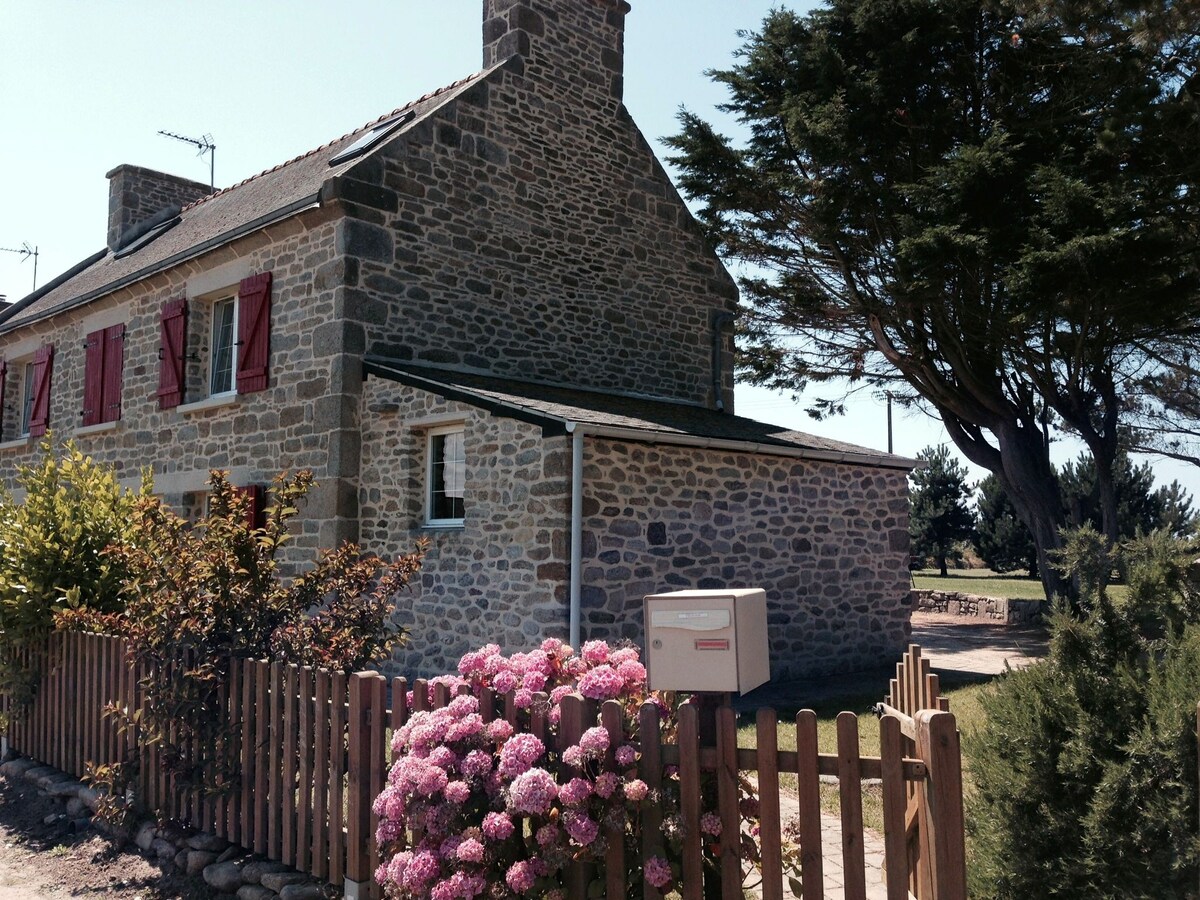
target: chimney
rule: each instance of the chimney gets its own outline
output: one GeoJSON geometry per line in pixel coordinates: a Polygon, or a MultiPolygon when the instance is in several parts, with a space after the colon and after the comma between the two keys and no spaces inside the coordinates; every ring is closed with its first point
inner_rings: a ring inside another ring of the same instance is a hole
{"type": "Polygon", "coordinates": [[[513,56],[521,56],[527,77],[543,79],[574,92],[601,96],[618,102],[622,101],[625,16],[631,10],[626,0],[484,0],[483,23],[483,65],[487,68],[513,56]]]}
{"type": "Polygon", "coordinates": [[[110,183],[107,243],[110,250],[117,250],[139,226],[167,209],[176,209],[213,192],[209,185],[125,163],[113,169],[106,176],[110,183]]]}

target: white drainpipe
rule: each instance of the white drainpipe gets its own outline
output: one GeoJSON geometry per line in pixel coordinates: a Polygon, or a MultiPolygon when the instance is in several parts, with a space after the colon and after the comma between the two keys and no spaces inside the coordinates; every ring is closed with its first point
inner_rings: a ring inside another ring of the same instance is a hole
{"type": "Polygon", "coordinates": [[[578,423],[567,422],[566,431],[572,435],[572,477],[570,543],[569,628],[569,644],[578,651],[580,647],[581,631],[581,572],[582,538],[583,472],[584,430],[578,423]]]}

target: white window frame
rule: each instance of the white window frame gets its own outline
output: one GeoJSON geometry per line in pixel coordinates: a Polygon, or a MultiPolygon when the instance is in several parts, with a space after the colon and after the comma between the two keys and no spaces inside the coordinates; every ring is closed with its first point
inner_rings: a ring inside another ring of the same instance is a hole
{"type": "Polygon", "coordinates": [[[210,304],[209,309],[210,320],[209,335],[209,354],[207,378],[208,397],[229,397],[237,394],[238,333],[239,304],[237,295],[216,297],[210,304]],[[213,383],[217,358],[217,309],[226,303],[230,303],[233,309],[230,356],[229,388],[223,391],[213,391],[213,383]]]}
{"type": "Polygon", "coordinates": [[[465,523],[465,518],[436,518],[434,514],[434,447],[435,441],[450,434],[459,434],[463,435],[464,457],[464,476],[463,495],[464,515],[466,506],[465,465],[465,444],[466,424],[464,420],[458,422],[427,428],[425,435],[425,467],[424,490],[425,526],[436,528],[462,528],[465,523]]]}

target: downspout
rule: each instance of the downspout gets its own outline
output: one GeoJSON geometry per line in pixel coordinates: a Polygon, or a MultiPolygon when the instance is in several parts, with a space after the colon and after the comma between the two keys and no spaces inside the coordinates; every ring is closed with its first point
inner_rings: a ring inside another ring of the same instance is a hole
{"type": "Polygon", "coordinates": [[[716,411],[725,412],[725,406],[723,397],[722,344],[722,333],[724,326],[731,324],[735,321],[735,315],[727,311],[717,311],[712,315],[712,371],[715,406],[716,411]]]}
{"type": "Polygon", "coordinates": [[[580,648],[581,628],[581,580],[583,480],[583,465],[584,431],[578,423],[567,422],[566,431],[572,435],[572,479],[570,536],[569,631],[569,643],[577,652],[580,648]]]}

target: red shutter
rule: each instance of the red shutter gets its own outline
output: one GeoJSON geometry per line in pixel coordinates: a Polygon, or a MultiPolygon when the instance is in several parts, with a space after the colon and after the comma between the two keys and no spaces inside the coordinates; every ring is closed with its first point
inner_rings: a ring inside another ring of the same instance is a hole
{"type": "Polygon", "coordinates": [[[0,440],[3,440],[5,436],[3,432],[3,422],[5,415],[5,407],[8,369],[7,360],[0,360],[0,440]]]}
{"type": "Polygon", "coordinates": [[[104,352],[102,404],[101,422],[113,422],[121,420],[121,413],[125,324],[112,325],[104,331],[104,352]]]}
{"type": "Polygon", "coordinates": [[[50,391],[54,350],[53,345],[45,345],[34,354],[34,390],[29,433],[31,437],[39,437],[45,434],[49,425],[50,391]]]}
{"type": "Polygon", "coordinates": [[[104,377],[105,331],[99,330],[86,335],[85,346],[84,398],[81,423],[85,426],[94,425],[102,422],[104,377]]]}
{"type": "Polygon", "coordinates": [[[268,272],[244,279],[240,284],[238,302],[237,393],[246,393],[264,390],[268,385],[269,339],[270,321],[270,300],[272,273],[268,272]]]}
{"type": "Polygon", "coordinates": [[[256,484],[236,488],[239,492],[247,496],[250,502],[246,515],[246,526],[251,529],[264,527],[265,521],[266,491],[264,485],[256,484]]]}
{"type": "Polygon", "coordinates": [[[160,409],[174,408],[182,403],[185,373],[187,305],[185,298],[170,301],[162,307],[161,317],[160,372],[158,395],[160,409]]]}

